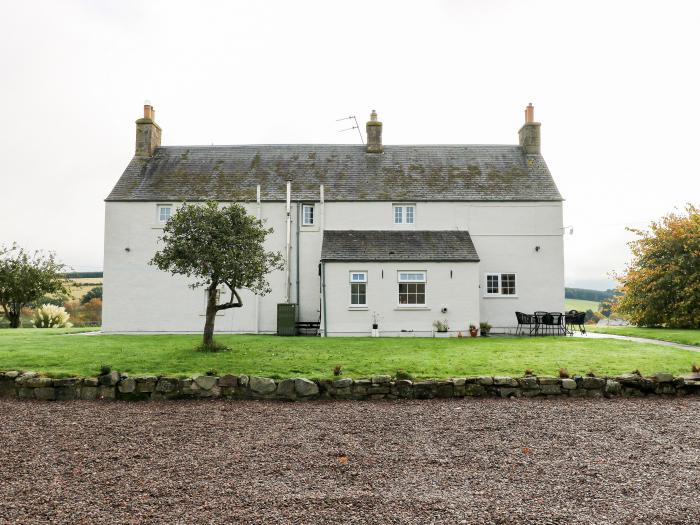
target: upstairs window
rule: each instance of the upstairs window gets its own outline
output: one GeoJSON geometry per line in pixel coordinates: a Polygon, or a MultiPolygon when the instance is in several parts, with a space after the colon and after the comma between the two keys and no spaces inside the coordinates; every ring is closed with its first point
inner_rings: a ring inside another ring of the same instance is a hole
{"type": "Polygon", "coordinates": [[[426,272],[399,272],[398,275],[398,301],[400,306],[421,306],[425,305],[425,296],[426,272]]]}
{"type": "Polygon", "coordinates": [[[490,273],[486,275],[486,296],[516,296],[516,273],[490,273]]]}
{"type": "Polygon", "coordinates": [[[162,204],[157,206],[157,210],[158,222],[165,223],[169,220],[172,215],[172,205],[168,204],[162,204]]]}
{"type": "Polygon", "coordinates": [[[314,225],[314,213],[315,209],[313,204],[303,204],[302,207],[302,226],[310,226],[314,225]]]}
{"type": "Polygon", "coordinates": [[[350,272],[351,306],[366,306],[367,302],[366,300],[367,282],[367,272],[350,272]]]}
{"type": "Polygon", "coordinates": [[[393,214],[394,224],[400,224],[413,225],[415,222],[415,204],[393,204],[393,214]]]}

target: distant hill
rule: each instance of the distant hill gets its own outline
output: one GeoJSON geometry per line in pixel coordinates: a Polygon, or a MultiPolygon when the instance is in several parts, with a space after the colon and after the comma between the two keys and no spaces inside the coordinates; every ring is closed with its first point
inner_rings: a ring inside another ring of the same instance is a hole
{"type": "Polygon", "coordinates": [[[598,311],[599,306],[599,302],[580,299],[565,298],[565,311],[574,310],[581,311],[586,312],[584,311],[590,310],[594,312],[598,311]]]}
{"type": "Polygon", "coordinates": [[[65,274],[67,278],[71,279],[80,278],[103,278],[103,272],[70,272],[65,274]]]}
{"type": "Polygon", "coordinates": [[[613,296],[614,294],[614,290],[610,289],[604,291],[579,288],[567,288],[565,290],[565,299],[578,299],[588,301],[600,302],[613,296]]]}

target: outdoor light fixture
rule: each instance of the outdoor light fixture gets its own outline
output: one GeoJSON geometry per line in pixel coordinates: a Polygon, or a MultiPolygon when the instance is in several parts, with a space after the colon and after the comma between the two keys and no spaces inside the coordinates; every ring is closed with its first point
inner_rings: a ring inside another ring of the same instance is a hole
{"type": "Polygon", "coordinates": [[[538,252],[540,251],[541,247],[539,246],[535,246],[535,251],[538,252]]]}

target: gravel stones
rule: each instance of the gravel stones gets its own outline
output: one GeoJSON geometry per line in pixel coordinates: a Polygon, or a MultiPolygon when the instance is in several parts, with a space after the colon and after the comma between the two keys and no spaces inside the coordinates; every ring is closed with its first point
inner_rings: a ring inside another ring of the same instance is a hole
{"type": "Polygon", "coordinates": [[[423,524],[427,523],[508,524],[543,523],[699,523],[697,460],[700,455],[700,399],[692,397],[603,400],[593,399],[463,399],[409,401],[280,403],[273,401],[229,401],[198,400],[137,403],[47,403],[35,401],[0,400],[0,523],[108,524],[119,523],[341,523],[423,524]]]}

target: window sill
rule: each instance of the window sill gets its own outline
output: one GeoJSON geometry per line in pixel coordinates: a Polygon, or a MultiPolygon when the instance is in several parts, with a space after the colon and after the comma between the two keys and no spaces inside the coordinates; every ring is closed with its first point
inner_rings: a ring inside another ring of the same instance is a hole
{"type": "Polygon", "coordinates": [[[164,228],[164,224],[158,224],[151,226],[151,229],[162,229],[164,228]]]}
{"type": "Polygon", "coordinates": [[[405,306],[401,305],[394,308],[395,311],[402,311],[407,310],[409,311],[414,310],[419,310],[426,311],[431,310],[431,308],[426,306],[405,306]]]}
{"type": "Polygon", "coordinates": [[[369,309],[368,306],[363,306],[351,305],[353,306],[348,306],[348,308],[347,309],[351,311],[366,311],[369,309]]]}
{"type": "Polygon", "coordinates": [[[520,297],[517,294],[513,295],[502,295],[498,294],[500,295],[483,295],[483,298],[490,299],[516,299],[520,297]]]}

